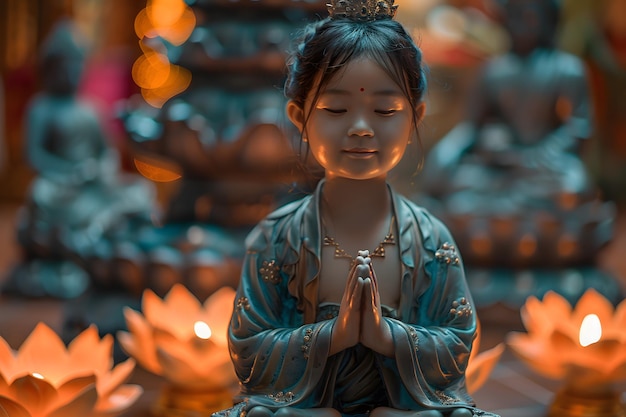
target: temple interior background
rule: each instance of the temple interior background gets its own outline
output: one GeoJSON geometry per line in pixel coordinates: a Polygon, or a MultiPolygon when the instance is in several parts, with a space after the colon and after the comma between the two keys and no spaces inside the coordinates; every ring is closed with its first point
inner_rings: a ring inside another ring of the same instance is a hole
{"type": "MultiPolygon", "coordinates": [[[[236,287],[246,232],[275,207],[310,192],[321,173],[313,161],[299,158],[301,147],[284,114],[283,82],[285,54],[292,34],[307,21],[325,14],[324,1],[310,0],[151,0],[2,0],[0,8],[0,337],[16,350],[40,321],[46,323],[67,342],[93,323],[103,336],[125,329],[123,307],[139,308],[144,289],[164,297],[175,283],[183,284],[202,301],[223,286],[236,287]],[[69,175],[59,159],[79,168],[69,175]]],[[[448,224],[462,253],[482,329],[481,351],[504,343],[509,332],[525,330],[519,312],[527,298],[555,291],[574,304],[591,287],[617,306],[626,295],[626,4],[623,0],[561,0],[557,24],[549,28],[554,46],[579,60],[586,72],[584,85],[553,88],[555,67],[539,67],[524,90],[530,94],[505,98],[492,79],[476,87],[483,65],[510,51],[512,41],[499,0],[398,0],[398,18],[419,40],[428,69],[427,113],[420,129],[421,148],[411,148],[389,179],[398,190],[431,210],[448,224]],[[525,137],[513,153],[528,145],[530,157],[543,160],[523,170],[511,171],[488,156],[507,147],[512,137],[525,137]],[[576,129],[589,132],[574,151],[559,149],[561,141],[542,148],[531,127],[557,125],[552,137],[560,140],[576,129]],[[455,136],[470,124],[481,144],[451,164],[441,162],[455,136]],[[497,114],[511,113],[506,121],[480,126],[467,114],[489,105],[502,105],[497,114]],[[587,101],[575,103],[581,90],[587,101]]],[[[507,417],[543,416],[560,385],[532,371],[507,348],[484,384],[474,395],[479,407],[507,417]]],[[[144,394],[123,416],[147,416],[164,381],[138,366],[130,379],[144,386],[144,394]]],[[[115,361],[126,359],[126,353],[116,344],[115,361]]]]}

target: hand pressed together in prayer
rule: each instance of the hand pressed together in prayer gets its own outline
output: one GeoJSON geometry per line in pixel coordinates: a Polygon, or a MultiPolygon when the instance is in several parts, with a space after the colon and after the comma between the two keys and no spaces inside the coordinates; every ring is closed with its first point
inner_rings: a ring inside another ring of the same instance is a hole
{"type": "Polygon", "coordinates": [[[393,342],[389,326],[383,319],[377,278],[368,251],[360,251],[349,272],[337,319],[332,332],[330,353],[334,354],[360,343],[374,351],[389,357],[393,357],[393,342]]]}

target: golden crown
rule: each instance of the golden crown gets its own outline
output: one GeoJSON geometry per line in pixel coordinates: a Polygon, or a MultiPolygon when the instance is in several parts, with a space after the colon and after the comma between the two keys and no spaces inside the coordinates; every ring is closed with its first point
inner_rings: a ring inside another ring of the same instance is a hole
{"type": "Polygon", "coordinates": [[[394,4],[394,0],[332,0],[326,5],[331,19],[344,18],[360,21],[367,21],[387,19],[393,19],[397,10],[398,6],[394,4]]]}

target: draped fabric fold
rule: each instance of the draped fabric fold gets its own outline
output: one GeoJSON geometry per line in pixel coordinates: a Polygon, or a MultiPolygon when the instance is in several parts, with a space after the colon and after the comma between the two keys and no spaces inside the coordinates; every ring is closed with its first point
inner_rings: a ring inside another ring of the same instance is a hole
{"type": "Polygon", "coordinates": [[[400,255],[402,264],[401,299],[397,311],[386,310],[384,319],[389,323],[395,343],[395,358],[385,357],[359,345],[329,357],[331,334],[338,308],[317,303],[321,250],[319,207],[322,180],[315,193],[276,211],[254,229],[246,240],[247,252],[229,331],[231,355],[241,383],[241,392],[233,408],[219,412],[215,416],[239,417],[258,404],[273,410],[287,406],[302,408],[332,407],[349,416],[365,415],[375,407],[384,406],[405,410],[447,409],[461,407],[471,408],[476,416],[495,416],[476,408],[465,387],[464,374],[476,329],[476,320],[460,257],[456,251],[452,237],[446,227],[426,211],[391,190],[398,229],[400,255]]]}

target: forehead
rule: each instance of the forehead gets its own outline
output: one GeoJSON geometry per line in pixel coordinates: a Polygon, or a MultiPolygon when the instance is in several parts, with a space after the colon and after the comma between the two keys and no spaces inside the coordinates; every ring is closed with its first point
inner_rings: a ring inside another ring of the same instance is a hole
{"type": "Polygon", "coordinates": [[[321,91],[322,94],[344,94],[356,92],[364,92],[386,94],[402,94],[402,90],[395,80],[385,71],[381,65],[371,58],[361,57],[350,61],[330,79],[326,86],[321,91]]]}

